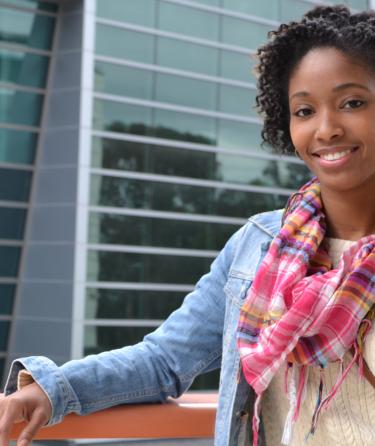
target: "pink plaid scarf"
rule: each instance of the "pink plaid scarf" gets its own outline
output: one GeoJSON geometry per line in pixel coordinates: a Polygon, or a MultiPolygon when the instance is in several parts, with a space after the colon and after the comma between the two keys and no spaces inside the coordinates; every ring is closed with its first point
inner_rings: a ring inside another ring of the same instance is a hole
{"type": "Polygon", "coordinates": [[[297,418],[306,382],[306,367],[311,366],[326,367],[329,362],[342,361],[345,352],[352,348],[356,351],[347,369],[343,370],[334,387],[322,399],[322,381],[318,394],[318,399],[312,422],[311,433],[314,433],[319,413],[334,396],[352,366],[358,360],[362,365],[362,343],[372,324],[372,308],[375,302],[375,236],[364,237],[345,251],[337,269],[331,269],[331,260],[321,243],[326,233],[319,186],[316,178],[308,183],[296,194],[291,197],[284,215],[282,228],[271,244],[269,250],[261,264],[241,310],[238,331],[238,344],[244,376],[258,396],[255,403],[253,423],[253,445],[258,444],[259,406],[261,396],[280,367],[286,363],[293,369],[292,377],[299,375],[299,383],[293,382],[294,392],[289,393],[290,409],[286,422],[282,442],[287,445],[291,438],[293,425],[297,418]]]}

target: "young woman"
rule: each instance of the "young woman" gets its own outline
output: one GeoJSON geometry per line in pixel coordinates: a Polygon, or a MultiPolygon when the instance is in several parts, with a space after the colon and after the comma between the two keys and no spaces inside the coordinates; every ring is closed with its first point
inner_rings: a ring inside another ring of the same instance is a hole
{"type": "Polygon", "coordinates": [[[0,442],[6,446],[12,424],[22,419],[29,421],[19,440],[19,446],[26,446],[42,424],[59,422],[69,412],[84,414],[117,404],[162,401],[169,396],[175,397],[186,391],[196,375],[221,366],[221,381],[215,440],[217,445],[260,443],[270,446],[284,444],[301,445],[309,434],[309,444],[375,445],[375,389],[371,383],[375,369],[375,333],[373,329],[375,288],[375,13],[367,12],[352,15],[346,7],[316,7],[299,21],[284,25],[270,35],[270,41],[258,50],[259,93],[257,103],[264,120],[263,139],[280,152],[297,153],[316,176],[290,199],[285,210],[256,215],[230,239],[212,266],[183,304],[163,325],[137,345],[70,362],[59,368],[47,358],[37,357],[21,358],[13,364],[0,408],[0,442]]]}

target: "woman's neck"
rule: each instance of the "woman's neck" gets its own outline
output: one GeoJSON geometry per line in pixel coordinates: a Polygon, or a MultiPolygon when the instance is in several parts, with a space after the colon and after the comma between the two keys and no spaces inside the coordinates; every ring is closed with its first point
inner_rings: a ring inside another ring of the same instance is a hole
{"type": "Polygon", "coordinates": [[[375,234],[375,201],[372,196],[365,197],[349,191],[343,198],[343,193],[337,194],[328,191],[322,190],[322,198],[327,225],[327,236],[347,240],[358,240],[363,237],[371,234],[375,234]]]}

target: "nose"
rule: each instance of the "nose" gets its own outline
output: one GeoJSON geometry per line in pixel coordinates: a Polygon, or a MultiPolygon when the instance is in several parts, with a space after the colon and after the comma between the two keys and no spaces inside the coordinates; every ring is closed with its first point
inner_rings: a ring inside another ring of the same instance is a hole
{"type": "Polygon", "coordinates": [[[318,140],[325,141],[329,141],[337,138],[343,135],[344,131],[343,127],[340,122],[337,118],[336,114],[332,112],[327,111],[323,113],[322,112],[319,121],[318,119],[318,124],[316,129],[315,136],[318,140]]]}

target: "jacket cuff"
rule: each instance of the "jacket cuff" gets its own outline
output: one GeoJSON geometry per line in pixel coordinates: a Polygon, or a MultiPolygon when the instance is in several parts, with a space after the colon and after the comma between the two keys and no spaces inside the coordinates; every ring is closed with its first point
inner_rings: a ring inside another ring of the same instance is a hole
{"type": "Polygon", "coordinates": [[[74,411],[79,410],[79,404],[70,385],[61,371],[53,361],[45,357],[37,356],[30,356],[32,357],[20,358],[12,363],[9,375],[6,383],[5,390],[6,395],[13,393],[17,390],[17,382],[20,371],[26,369],[30,374],[32,378],[41,388],[45,393],[49,399],[52,407],[52,415],[47,425],[59,423],[67,413],[74,411]]]}

